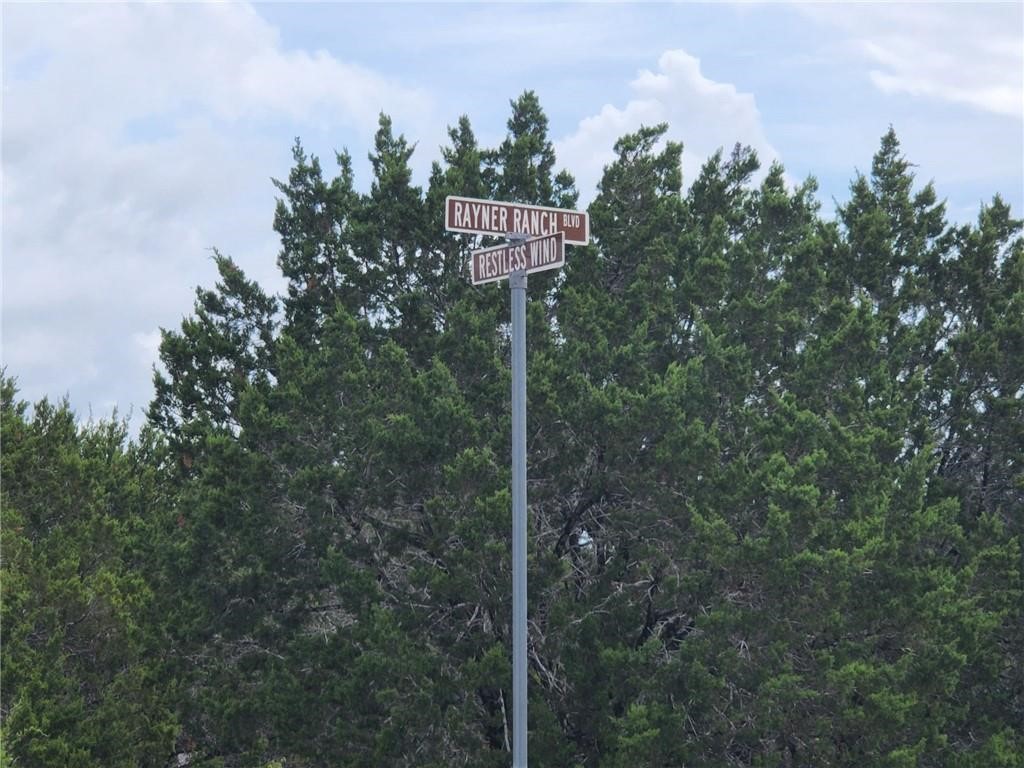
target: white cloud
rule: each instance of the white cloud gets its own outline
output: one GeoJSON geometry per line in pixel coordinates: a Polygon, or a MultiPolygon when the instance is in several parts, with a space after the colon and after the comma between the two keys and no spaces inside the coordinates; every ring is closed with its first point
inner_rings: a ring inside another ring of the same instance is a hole
{"type": "Polygon", "coordinates": [[[912,4],[800,4],[799,9],[821,22],[837,26],[848,35],[855,51],[874,65],[868,73],[871,82],[886,94],[902,94],[968,105],[987,112],[1024,119],[1024,14],[1020,3],[948,3],[942,4],[916,3],[912,4]]]}
{"type": "Polygon", "coordinates": [[[175,327],[190,309],[195,284],[210,285],[215,277],[208,249],[217,245],[272,291],[277,289],[276,240],[271,229],[274,193],[268,177],[288,174],[290,137],[316,126],[331,125],[334,137],[371,138],[381,109],[393,115],[397,124],[434,130],[431,99],[424,93],[323,52],[285,51],[276,30],[246,4],[46,4],[5,6],[3,38],[3,358],[9,374],[19,378],[26,399],[71,392],[80,409],[114,400],[140,414],[149,399],[155,326],[175,327]]]}
{"type": "Polygon", "coordinates": [[[682,50],[670,50],[660,55],[657,72],[644,70],[629,84],[634,96],[622,109],[607,103],[598,114],[583,119],[574,133],[555,144],[559,162],[575,172],[581,195],[586,199],[592,194],[605,166],[614,159],[612,147],[616,139],[645,125],[668,122],[669,137],[684,142],[683,168],[685,185],[693,181],[706,158],[721,147],[728,153],[736,142],[755,148],[764,168],[779,156],[764,134],[760,115],[753,94],[740,92],[733,84],[714,81],[703,74],[698,59],[682,50]]]}
{"type": "MultiPolygon", "coordinates": [[[[192,109],[227,120],[268,116],[309,119],[316,110],[328,109],[334,119],[372,130],[382,103],[397,108],[403,114],[415,114],[429,109],[429,98],[423,93],[402,86],[363,67],[340,61],[325,52],[283,51],[277,32],[249,4],[169,4],[48,5],[42,8],[15,7],[4,16],[10,26],[4,41],[12,40],[15,48],[5,55],[17,66],[19,59],[45,49],[51,58],[37,84],[60,89],[60,100],[47,102],[45,113],[56,119],[57,127],[86,113],[95,126],[116,127],[126,118],[192,109]]],[[[39,115],[10,110],[16,126],[39,115]]]]}
{"type": "MultiPolygon", "coordinates": [[[[887,68],[883,70],[875,69],[870,70],[871,81],[885,93],[906,93],[913,96],[935,97],[949,101],[967,104],[990,112],[1017,117],[1024,117],[1024,90],[1008,82],[972,83],[968,77],[950,78],[946,72],[963,73],[947,55],[937,55],[915,40],[892,38],[883,41],[863,41],[862,46],[866,54],[887,68]]],[[[1022,62],[1017,61],[1016,71],[1021,71],[1022,62]]]]}

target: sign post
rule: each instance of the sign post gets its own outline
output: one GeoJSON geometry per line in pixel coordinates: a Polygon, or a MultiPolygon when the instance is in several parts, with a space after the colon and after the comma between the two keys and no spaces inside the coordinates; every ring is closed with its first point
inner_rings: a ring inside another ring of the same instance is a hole
{"type": "Polygon", "coordinates": [[[512,534],[513,596],[512,609],[513,669],[513,768],[527,768],[527,585],[526,498],[527,486],[526,463],[526,302],[527,274],[525,270],[517,270],[510,275],[512,330],[511,366],[512,370],[512,534]]]}
{"type": "Polygon", "coordinates": [[[512,622],[513,669],[512,746],[513,768],[527,768],[527,683],[528,673],[527,588],[526,351],[526,294],[528,273],[563,267],[565,243],[586,245],[589,241],[589,215],[583,212],[449,196],[446,201],[446,230],[466,233],[506,236],[506,245],[473,251],[470,271],[473,285],[509,278],[511,292],[512,452],[512,622]]]}

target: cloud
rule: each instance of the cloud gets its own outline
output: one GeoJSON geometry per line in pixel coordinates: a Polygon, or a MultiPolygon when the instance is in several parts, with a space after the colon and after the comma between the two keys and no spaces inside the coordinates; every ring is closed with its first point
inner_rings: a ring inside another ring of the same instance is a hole
{"type": "Polygon", "coordinates": [[[642,70],[630,84],[633,96],[622,109],[606,103],[598,114],[583,118],[575,132],[555,143],[559,162],[574,170],[582,197],[588,199],[600,178],[604,166],[615,158],[611,147],[618,138],[645,125],[668,122],[669,136],[684,143],[683,165],[684,183],[689,184],[696,177],[703,162],[720,147],[728,152],[736,142],[755,148],[764,168],[779,156],[766,137],[753,94],[740,92],[733,84],[714,81],[702,73],[699,59],[682,50],[670,50],[660,55],[657,72],[642,70]]]}
{"type": "MultiPolygon", "coordinates": [[[[915,96],[932,97],[970,105],[991,112],[1020,118],[1024,116],[1022,89],[1008,82],[971,83],[971,77],[963,77],[961,69],[952,67],[949,56],[936,53],[917,40],[890,38],[883,41],[862,41],[862,48],[868,56],[883,65],[886,69],[871,69],[870,80],[882,91],[889,94],[904,93],[915,96]],[[961,77],[949,77],[954,73],[961,77]]],[[[1009,65],[1019,72],[1024,63],[1018,61],[1009,65]]]]}
{"type": "Polygon", "coordinates": [[[967,105],[986,112],[1024,119],[1024,12],[1020,3],[986,4],[918,4],[858,4],[854,7],[837,4],[799,5],[800,10],[822,23],[833,25],[844,31],[858,54],[873,65],[868,72],[869,80],[885,94],[901,94],[967,105]]]}
{"type": "Polygon", "coordinates": [[[433,126],[432,102],[427,93],[326,53],[285,50],[276,30],[245,4],[111,4],[15,4],[4,9],[3,204],[3,358],[9,374],[18,378],[26,400],[69,392],[80,411],[113,401],[140,414],[149,399],[156,327],[174,328],[191,307],[195,284],[210,285],[216,277],[209,250],[218,245],[271,290],[279,289],[272,219],[275,193],[268,177],[288,175],[290,137],[329,124],[333,138],[371,139],[380,109],[393,115],[397,125],[433,126]]]}
{"type": "MultiPolygon", "coordinates": [[[[55,128],[85,113],[101,127],[115,127],[129,116],[171,113],[185,108],[227,120],[272,116],[304,120],[325,109],[334,119],[372,130],[382,104],[394,105],[411,115],[430,108],[426,94],[402,86],[363,67],[340,61],[326,52],[285,51],[276,30],[264,21],[251,6],[242,4],[112,4],[88,7],[60,5],[9,10],[10,22],[14,27],[4,38],[14,41],[15,49],[7,54],[17,70],[20,60],[45,54],[48,60],[32,80],[39,86],[59,87],[60,99],[46,104],[46,114],[57,119],[55,128]]],[[[11,110],[17,125],[37,115],[11,110]]]]}

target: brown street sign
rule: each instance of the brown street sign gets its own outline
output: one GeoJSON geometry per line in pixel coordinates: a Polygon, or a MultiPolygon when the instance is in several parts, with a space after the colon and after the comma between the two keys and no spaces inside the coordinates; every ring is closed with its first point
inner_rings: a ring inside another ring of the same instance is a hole
{"type": "Polygon", "coordinates": [[[472,252],[471,271],[472,284],[478,285],[507,278],[513,272],[521,270],[530,273],[563,267],[565,260],[565,238],[563,232],[558,231],[552,234],[520,242],[497,246],[472,252]]]}
{"type": "Polygon", "coordinates": [[[563,232],[565,244],[584,245],[589,243],[590,230],[588,213],[584,212],[515,203],[501,202],[453,196],[447,196],[445,211],[445,228],[450,231],[477,234],[506,236],[513,233],[538,237],[563,232]]]}

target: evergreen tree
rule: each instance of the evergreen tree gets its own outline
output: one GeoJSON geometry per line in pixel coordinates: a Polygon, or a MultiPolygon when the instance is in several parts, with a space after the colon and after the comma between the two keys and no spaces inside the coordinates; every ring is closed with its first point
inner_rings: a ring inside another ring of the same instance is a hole
{"type": "Polygon", "coordinates": [[[164,431],[181,450],[181,461],[186,470],[192,465],[199,442],[207,429],[231,434],[239,429],[239,409],[243,393],[251,386],[265,383],[272,377],[271,354],[276,325],[276,299],[267,296],[257,284],[249,280],[231,259],[215,252],[215,261],[221,280],[214,290],[198,289],[194,316],[183,321],[180,332],[163,330],[159,356],[168,374],[156,371],[154,375],[155,398],[149,409],[150,422],[164,431]]]}
{"type": "Polygon", "coordinates": [[[425,225],[422,189],[411,185],[412,172],[408,164],[414,150],[402,135],[394,136],[390,117],[381,113],[373,151],[368,155],[374,172],[370,194],[365,200],[362,212],[360,248],[372,287],[375,314],[390,321],[397,314],[411,331],[432,319],[422,311],[422,299],[415,276],[418,269],[425,225]]]}
{"type": "MultiPolygon", "coordinates": [[[[571,249],[565,270],[530,277],[528,371],[530,745],[536,766],[935,766],[961,768],[1024,766],[1022,529],[1024,250],[1020,223],[997,196],[970,226],[950,226],[932,184],[919,188],[892,129],[832,222],[821,218],[813,177],[793,187],[776,163],[755,183],[760,163],[749,147],[712,155],[684,194],[680,146],[661,124],[619,138],[590,208],[593,244],[571,249]]],[[[193,315],[164,336],[151,420],[168,439],[128,444],[116,427],[77,431],[67,410],[40,404],[31,420],[4,389],[4,736],[8,755],[27,764],[157,764],[175,750],[193,766],[507,765],[511,730],[508,286],[467,286],[465,263],[481,237],[443,232],[444,199],[451,194],[573,207],[572,177],[559,173],[538,97],[529,90],[513,102],[506,139],[495,149],[481,149],[465,116],[450,130],[425,192],[412,184],[412,146],[382,114],[371,157],[370,193],[356,193],[346,152],[330,182],[298,143],[275,217],[287,290],[279,304],[218,253],[219,284],[198,292],[193,315]],[[113,723],[115,739],[101,749],[97,736],[113,723]]]]}
{"type": "Polygon", "coordinates": [[[284,197],[278,199],[273,226],[281,239],[282,248],[277,263],[288,282],[287,295],[284,300],[285,317],[292,334],[298,337],[317,338],[319,330],[335,302],[341,302],[352,314],[367,313],[372,307],[367,275],[370,266],[355,253],[354,245],[363,215],[363,200],[354,190],[351,159],[347,152],[337,153],[338,175],[328,183],[324,181],[318,157],[308,157],[297,139],[293,149],[294,164],[286,184],[274,179],[274,184],[284,197]]]}
{"type": "Polygon", "coordinates": [[[2,696],[1,757],[4,766],[164,766],[171,754],[177,727],[160,642],[162,638],[154,591],[146,576],[150,539],[159,515],[167,511],[161,445],[148,430],[137,443],[128,442],[126,425],[116,420],[80,428],[66,401],[54,405],[43,399],[28,412],[27,404],[17,400],[14,382],[5,376],[2,382],[2,518],[2,696]]]}
{"type": "Polygon", "coordinates": [[[484,164],[483,179],[493,199],[567,208],[574,208],[577,197],[572,176],[564,170],[554,174],[556,160],[553,146],[547,135],[548,122],[535,93],[528,90],[511,102],[512,114],[507,123],[508,135],[497,149],[482,154],[484,164]]]}

